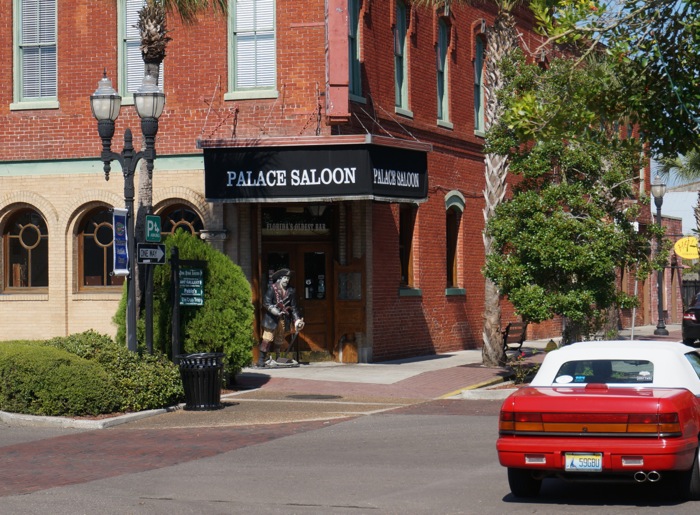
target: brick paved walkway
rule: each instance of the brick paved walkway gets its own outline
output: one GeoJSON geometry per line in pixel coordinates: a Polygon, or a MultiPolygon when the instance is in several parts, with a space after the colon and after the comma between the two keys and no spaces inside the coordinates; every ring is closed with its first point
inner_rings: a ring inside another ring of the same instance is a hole
{"type": "Polygon", "coordinates": [[[55,487],[77,484],[96,480],[171,466],[181,463],[210,457],[244,447],[261,443],[307,431],[311,431],[341,422],[348,419],[268,425],[256,425],[243,427],[151,430],[109,429],[52,438],[3,447],[0,471],[0,496],[24,494],[55,487]]]}

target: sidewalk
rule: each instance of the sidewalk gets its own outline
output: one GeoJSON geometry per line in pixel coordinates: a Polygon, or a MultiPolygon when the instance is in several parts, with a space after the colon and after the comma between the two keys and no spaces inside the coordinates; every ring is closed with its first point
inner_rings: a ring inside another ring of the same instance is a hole
{"type": "MultiPolygon", "coordinates": [[[[296,420],[289,403],[305,400],[311,410],[310,402],[364,406],[376,405],[378,410],[400,405],[415,404],[437,399],[464,398],[495,399],[506,397],[508,390],[489,390],[485,387],[503,382],[510,372],[507,368],[483,366],[480,349],[369,364],[354,364],[327,362],[313,363],[292,368],[246,368],[235,378],[239,391],[222,395],[225,409],[205,412],[190,412],[176,408],[172,410],[155,410],[97,421],[54,417],[30,417],[0,412],[0,421],[13,425],[38,425],[95,429],[108,427],[157,415],[164,415],[164,419],[177,419],[177,424],[195,423],[199,426],[208,423],[215,425],[227,425],[227,419],[235,418],[253,423],[272,423],[296,420]],[[259,419],[252,413],[254,401],[258,404],[266,402],[287,403],[281,411],[290,411],[289,417],[270,417],[269,409],[257,407],[259,419]],[[241,412],[246,409],[252,412],[242,418],[241,412]],[[171,417],[167,413],[177,411],[177,417],[171,417]]],[[[681,341],[681,325],[667,325],[669,336],[654,336],[655,326],[645,326],[621,331],[620,339],[630,339],[634,331],[634,339],[642,340],[659,339],[669,341],[681,341]]],[[[523,348],[527,360],[540,361],[544,358],[544,348],[550,339],[525,341],[523,348]]]]}

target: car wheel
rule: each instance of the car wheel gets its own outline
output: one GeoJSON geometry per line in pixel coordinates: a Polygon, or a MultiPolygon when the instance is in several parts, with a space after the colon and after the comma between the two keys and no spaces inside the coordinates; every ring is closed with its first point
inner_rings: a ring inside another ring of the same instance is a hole
{"type": "Polygon", "coordinates": [[[680,481],[676,484],[680,490],[680,497],[684,500],[700,500],[700,447],[695,450],[695,458],[691,469],[685,472],[680,473],[680,481]]]}
{"type": "Polygon", "coordinates": [[[540,491],[542,480],[533,478],[531,471],[523,469],[508,468],[508,480],[511,491],[516,497],[534,497],[538,495],[540,491]]]}
{"type": "Polygon", "coordinates": [[[693,465],[689,473],[688,495],[688,499],[693,500],[700,500],[700,447],[696,449],[695,458],[693,465]]]}

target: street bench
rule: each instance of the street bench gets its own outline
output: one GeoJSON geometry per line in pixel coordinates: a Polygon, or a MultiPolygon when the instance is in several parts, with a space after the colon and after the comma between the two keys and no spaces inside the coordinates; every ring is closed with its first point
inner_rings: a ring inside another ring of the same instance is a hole
{"type": "Polygon", "coordinates": [[[527,322],[510,322],[502,332],[504,349],[504,353],[510,350],[515,350],[520,351],[523,344],[526,338],[527,322]]]}

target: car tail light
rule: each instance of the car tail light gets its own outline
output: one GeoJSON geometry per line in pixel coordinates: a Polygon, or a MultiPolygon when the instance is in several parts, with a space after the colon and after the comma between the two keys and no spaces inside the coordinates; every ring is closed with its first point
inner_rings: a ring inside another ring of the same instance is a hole
{"type": "Polygon", "coordinates": [[[540,432],[544,430],[542,420],[542,414],[538,413],[522,413],[505,411],[501,411],[499,423],[499,430],[502,432],[540,432]]]}
{"type": "Polygon", "coordinates": [[[696,317],[695,312],[687,312],[683,314],[683,319],[686,320],[695,322],[697,321],[696,317]]]}
{"type": "Polygon", "coordinates": [[[677,413],[663,413],[661,414],[631,414],[629,418],[627,431],[633,433],[657,433],[661,436],[680,436],[682,432],[678,415],[677,413]]]}
{"type": "Polygon", "coordinates": [[[528,433],[573,433],[592,436],[612,433],[631,434],[665,437],[681,436],[681,428],[678,413],[646,414],[571,413],[530,413],[501,411],[499,422],[499,431],[503,434],[528,433]]]}

